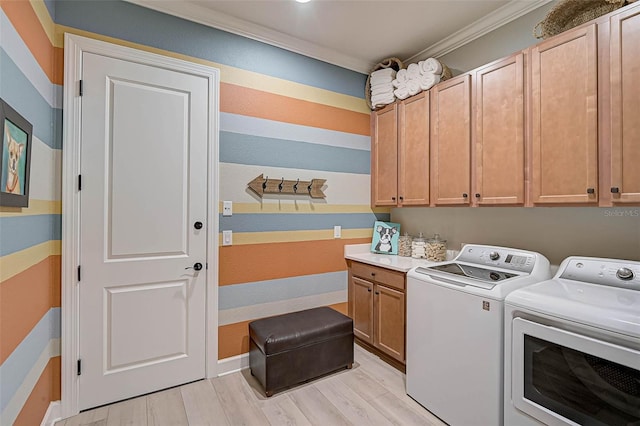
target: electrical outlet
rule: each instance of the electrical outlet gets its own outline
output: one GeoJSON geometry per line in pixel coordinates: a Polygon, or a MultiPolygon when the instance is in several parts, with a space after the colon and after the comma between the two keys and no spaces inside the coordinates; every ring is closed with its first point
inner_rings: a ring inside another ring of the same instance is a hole
{"type": "Polygon", "coordinates": [[[232,231],[230,230],[225,230],[221,233],[223,233],[222,245],[225,246],[231,246],[232,244],[232,231]]]}
{"type": "Polygon", "coordinates": [[[232,216],[232,201],[223,201],[223,216],[232,216]]]}
{"type": "Polygon", "coordinates": [[[337,238],[341,238],[341,227],[340,225],[336,225],[335,227],[334,225],[334,238],[339,239],[337,238]]]}

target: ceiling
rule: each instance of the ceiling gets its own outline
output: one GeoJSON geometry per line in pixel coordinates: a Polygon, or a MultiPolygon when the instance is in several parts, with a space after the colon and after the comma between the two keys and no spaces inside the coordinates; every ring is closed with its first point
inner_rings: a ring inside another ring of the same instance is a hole
{"type": "Polygon", "coordinates": [[[430,57],[439,57],[541,6],[551,0],[313,0],[304,4],[288,0],[127,0],[136,4],[264,42],[359,72],[368,73],[375,64],[386,58],[397,57],[406,64],[430,57]]]}

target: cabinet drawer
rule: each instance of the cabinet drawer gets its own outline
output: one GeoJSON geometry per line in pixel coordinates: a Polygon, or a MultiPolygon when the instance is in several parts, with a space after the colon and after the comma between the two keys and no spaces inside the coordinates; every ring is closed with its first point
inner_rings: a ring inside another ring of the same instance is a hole
{"type": "Polygon", "coordinates": [[[404,291],[405,287],[405,275],[404,273],[361,263],[353,262],[351,268],[352,275],[371,281],[373,281],[404,291]]]}

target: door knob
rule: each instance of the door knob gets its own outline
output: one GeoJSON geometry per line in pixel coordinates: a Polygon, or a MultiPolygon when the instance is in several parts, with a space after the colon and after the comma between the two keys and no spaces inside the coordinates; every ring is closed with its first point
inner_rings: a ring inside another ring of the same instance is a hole
{"type": "Polygon", "coordinates": [[[202,263],[197,262],[191,267],[192,266],[184,268],[187,269],[195,269],[193,270],[198,271],[202,270],[203,266],[202,263]]]}
{"type": "Polygon", "coordinates": [[[202,229],[203,225],[203,223],[199,221],[197,221],[194,223],[194,227],[197,231],[198,230],[202,229]]]}

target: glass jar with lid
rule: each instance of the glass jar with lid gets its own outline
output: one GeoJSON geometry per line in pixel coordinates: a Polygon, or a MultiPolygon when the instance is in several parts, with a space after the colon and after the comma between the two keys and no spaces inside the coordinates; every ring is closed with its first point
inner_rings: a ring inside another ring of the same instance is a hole
{"type": "Polygon", "coordinates": [[[438,262],[446,260],[447,249],[446,244],[446,240],[442,239],[439,234],[435,233],[433,238],[428,239],[426,242],[425,251],[426,259],[432,261],[436,261],[438,262]]]}
{"type": "Polygon", "coordinates": [[[418,236],[413,238],[411,245],[411,258],[426,258],[426,241],[421,231],[418,236]]]}
{"type": "Polygon", "coordinates": [[[412,238],[410,234],[406,232],[398,238],[398,256],[410,257],[412,254],[412,238]]]}

